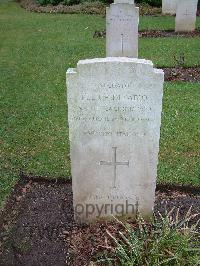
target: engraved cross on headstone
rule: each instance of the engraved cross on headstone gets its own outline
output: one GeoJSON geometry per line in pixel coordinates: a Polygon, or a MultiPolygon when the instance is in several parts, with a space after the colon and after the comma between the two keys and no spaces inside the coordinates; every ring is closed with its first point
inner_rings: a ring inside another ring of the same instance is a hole
{"type": "Polygon", "coordinates": [[[116,180],[117,170],[117,166],[124,165],[129,166],[129,161],[125,162],[118,162],[117,159],[117,147],[112,147],[113,153],[113,157],[112,161],[109,162],[105,161],[100,161],[100,165],[102,165],[113,166],[114,168],[114,173],[113,188],[116,188],[116,180]]]}

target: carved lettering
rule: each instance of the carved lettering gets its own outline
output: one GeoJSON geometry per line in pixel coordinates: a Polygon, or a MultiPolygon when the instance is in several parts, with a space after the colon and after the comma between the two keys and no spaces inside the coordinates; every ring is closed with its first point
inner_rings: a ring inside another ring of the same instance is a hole
{"type": "Polygon", "coordinates": [[[104,101],[108,100],[117,101],[123,100],[138,101],[144,101],[148,100],[148,96],[146,95],[128,95],[112,94],[113,95],[107,94],[109,95],[103,94],[99,94],[95,96],[91,96],[86,94],[85,95],[81,95],[81,100],[84,101],[104,101]]]}

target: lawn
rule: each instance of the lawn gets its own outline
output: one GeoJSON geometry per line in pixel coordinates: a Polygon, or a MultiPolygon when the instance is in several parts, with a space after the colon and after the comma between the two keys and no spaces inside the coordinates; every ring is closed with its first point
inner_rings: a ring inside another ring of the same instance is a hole
{"type": "MultiPolygon", "coordinates": [[[[67,122],[66,87],[65,82],[65,73],[67,68],[74,67],[79,59],[105,56],[105,39],[93,39],[94,30],[103,30],[105,26],[105,18],[92,15],[67,15],[39,14],[27,12],[21,8],[16,3],[3,1],[0,5],[0,55],[1,59],[0,66],[0,86],[1,90],[0,97],[0,123],[1,147],[0,154],[1,160],[0,199],[2,203],[19,176],[19,171],[52,177],[70,177],[69,144],[67,122]]],[[[158,175],[158,182],[164,182],[200,185],[199,176],[200,171],[199,148],[199,94],[200,84],[176,83],[165,83],[164,98],[164,105],[161,135],[160,159],[158,175]]],[[[184,65],[189,66],[200,65],[200,57],[199,38],[189,38],[173,37],[173,38],[139,39],[139,57],[153,60],[154,64],[158,67],[175,65],[174,56],[177,56],[180,52],[184,52],[186,60],[184,65]]],[[[174,17],[140,17],[140,29],[174,29],[174,17]]],[[[197,19],[198,27],[200,27],[200,18],[197,19]]]]}

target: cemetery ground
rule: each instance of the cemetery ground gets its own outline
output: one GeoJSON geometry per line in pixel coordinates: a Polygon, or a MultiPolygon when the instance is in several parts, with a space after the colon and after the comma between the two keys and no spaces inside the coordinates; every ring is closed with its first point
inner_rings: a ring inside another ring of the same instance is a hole
{"type": "MultiPolygon", "coordinates": [[[[1,96],[1,148],[0,152],[1,160],[0,197],[3,210],[0,221],[3,228],[1,236],[1,249],[8,252],[4,256],[4,265],[33,265],[39,261],[45,265],[65,265],[68,255],[68,248],[71,235],[72,217],[69,146],[67,122],[67,114],[65,80],[65,71],[70,67],[74,67],[79,59],[105,57],[105,38],[93,38],[94,31],[103,31],[105,27],[105,17],[94,15],[87,15],[39,14],[27,12],[16,3],[4,0],[0,4],[0,30],[1,76],[0,80],[1,96]]],[[[194,213],[199,212],[200,161],[199,156],[199,99],[200,79],[198,70],[200,65],[199,37],[175,36],[159,38],[139,38],[139,58],[151,59],[157,68],[175,68],[169,75],[177,76],[176,71],[177,66],[184,69],[193,68],[195,77],[192,82],[183,82],[177,78],[176,82],[165,82],[158,174],[158,183],[161,189],[157,192],[156,209],[164,213],[164,205],[167,200],[169,208],[183,206],[180,215],[182,219],[192,204],[194,213]],[[163,184],[170,184],[169,190],[165,193],[166,188],[163,184]],[[179,186],[185,185],[184,189],[176,189],[175,184],[179,186]]],[[[80,233],[80,228],[75,228],[74,246],[80,245],[80,250],[84,255],[81,266],[92,255],[92,251],[98,244],[96,239],[100,239],[99,246],[106,246],[101,237],[101,232],[108,228],[112,231],[112,225],[98,224],[98,228],[92,227],[91,232],[86,226],[80,233]],[[78,238],[83,233],[84,242],[78,238]],[[85,231],[89,237],[84,236],[85,231]]],[[[157,17],[144,16],[140,18],[140,30],[174,30],[174,17],[163,16],[157,17]]],[[[200,28],[200,18],[197,18],[197,27],[200,28]]]]}

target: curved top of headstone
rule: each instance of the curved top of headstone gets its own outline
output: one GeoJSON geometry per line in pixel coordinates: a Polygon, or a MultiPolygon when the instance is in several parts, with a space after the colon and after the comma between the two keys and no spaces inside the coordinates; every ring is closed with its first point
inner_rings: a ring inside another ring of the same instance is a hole
{"type": "Polygon", "coordinates": [[[153,65],[152,61],[144,59],[133,58],[125,57],[107,57],[105,58],[95,58],[91,59],[79,60],[78,65],[82,64],[86,64],[101,63],[106,62],[104,63],[111,62],[115,62],[122,63],[126,62],[133,63],[139,63],[151,65],[153,66],[153,65]]]}
{"type": "Polygon", "coordinates": [[[134,0],[114,0],[114,4],[134,4],[134,0]]]}
{"type": "Polygon", "coordinates": [[[133,69],[137,69],[137,73],[142,77],[145,79],[151,76],[151,74],[155,75],[159,75],[162,79],[164,75],[163,70],[154,68],[153,65],[152,61],[144,59],[133,58],[123,57],[107,57],[105,58],[98,58],[82,60],[79,61],[76,69],[68,69],[67,74],[75,74],[79,73],[81,75],[85,75],[83,74],[90,73],[91,78],[95,73],[99,72],[99,75],[102,75],[102,71],[113,73],[113,67],[115,67],[115,72],[113,75],[119,72],[119,76],[122,70],[127,73],[132,73],[133,69]]]}

